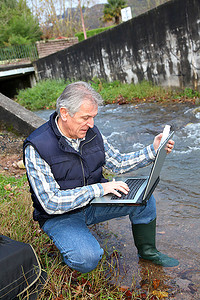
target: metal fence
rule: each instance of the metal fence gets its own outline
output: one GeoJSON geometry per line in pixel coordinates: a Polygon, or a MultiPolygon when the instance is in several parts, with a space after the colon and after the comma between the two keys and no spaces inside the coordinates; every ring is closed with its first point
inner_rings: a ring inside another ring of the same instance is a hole
{"type": "Polygon", "coordinates": [[[0,63],[3,63],[4,61],[8,61],[26,59],[32,61],[33,61],[39,58],[36,46],[35,44],[32,44],[28,45],[20,45],[5,47],[0,47],[0,63]]]}

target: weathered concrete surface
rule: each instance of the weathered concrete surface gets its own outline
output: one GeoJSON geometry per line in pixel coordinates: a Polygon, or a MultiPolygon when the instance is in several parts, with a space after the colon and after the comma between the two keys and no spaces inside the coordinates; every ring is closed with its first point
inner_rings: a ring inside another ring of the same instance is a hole
{"type": "Polygon", "coordinates": [[[94,77],[103,78],[109,81],[118,80],[123,82],[134,83],[144,80],[148,80],[163,86],[186,87],[195,87],[200,86],[200,0],[172,0],[146,13],[95,36],[62,51],[39,60],[34,63],[38,79],[51,78],[59,78],[81,80],[89,80],[94,77]]]}
{"type": "Polygon", "coordinates": [[[31,132],[37,128],[45,122],[44,120],[40,118],[32,112],[26,109],[14,101],[0,93],[0,121],[12,130],[21,134],[24,136],[28,136],[31,132]]]}

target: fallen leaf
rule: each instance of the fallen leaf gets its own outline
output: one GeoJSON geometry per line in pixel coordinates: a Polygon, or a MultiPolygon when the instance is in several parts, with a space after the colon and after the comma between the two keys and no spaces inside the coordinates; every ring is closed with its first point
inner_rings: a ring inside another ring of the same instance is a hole
{"type": "Polygon", "coordinates": [[[160,299],[167,298],[168,297],[168,293],[166,292],[158,291],[154,290],[152,293],[152,294],[160,299]]]}
{"type": "Polygon", "coordinates": [[[147,296],[146,293],[141,293],[140,296],[141,299],[144,300],[145,300],[147,296]]]}
{"type": "Polygon", "coordinates": [[[154,279],[153,282],[153,287],[155,290],[159,287],[160,283],[160,280],[158,279],[154,279]]]}
{"type": "Polygon", "coordinates": [[[128,286],[121,286],[120,289],[120,291],[124,292],[126,296],[126,297],[131,298],[133,294],[131,290],[130,290],[128,286]]]}
{"type": "Polygon", "coordinates": [[[64,298],[62,294],[61,295],[60,294],[58,298],[57,296],[54,300],[63,300],[64,298]]]}
{"type": "Polygon", "coordinates": [[[164,235],[165,233],[165,231],[161,231],[156,233],[159,234],[164,235]]]}
{"type": "Polygon", "coordinates": [[[120,291],[124,292],[128,290],[130,288],[127,286],[122,286],[118,289],[120,289],[120,291]]]}
{"type": "Polygon", "coordinates": [[[133,293],[129,290],[128,289],[125,293],[126,297],[131,298],[133,293]]]}
{"type": "Polygon", "coordinates": [[[21,160],[17,162],[17,164],[18,168],[23,169],[25,169],[25,164],[24,166],[23,160],[21,160]]]}
{"type": "Polygon", "coordinates": [[[4,188],[5,190],[10,191],[12,190],[11,184],[10,183],[4,186],[4,188]]]}

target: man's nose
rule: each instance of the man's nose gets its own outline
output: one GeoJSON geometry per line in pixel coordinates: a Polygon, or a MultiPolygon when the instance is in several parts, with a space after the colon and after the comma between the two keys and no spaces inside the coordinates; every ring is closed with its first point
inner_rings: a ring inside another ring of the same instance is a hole
{"type": "Polygon", "coordinates": [[[91,128],[93,128],[94,124],[94,118],[90,118],[87,123],[87,125],[91,128]]]}

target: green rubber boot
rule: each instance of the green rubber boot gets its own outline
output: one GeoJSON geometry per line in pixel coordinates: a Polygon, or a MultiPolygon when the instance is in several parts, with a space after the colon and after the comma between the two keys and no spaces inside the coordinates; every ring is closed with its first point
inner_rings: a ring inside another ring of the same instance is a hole
{"type": "Polygon", "coordinates": [[[174,267],[180,264],[176,259],[166,256],[168,255],[163,254],[156,249],[156,219],[153,220],[153,221],[148,224],[132,224],[132,229],[135,245],[138,251],[138,253],[139,257],[143,259],[152,261],[155,264],[160,265],[164,267],[174,267]]]}

